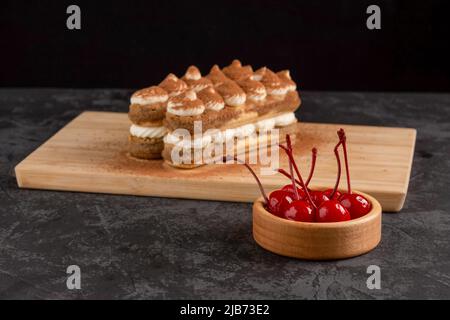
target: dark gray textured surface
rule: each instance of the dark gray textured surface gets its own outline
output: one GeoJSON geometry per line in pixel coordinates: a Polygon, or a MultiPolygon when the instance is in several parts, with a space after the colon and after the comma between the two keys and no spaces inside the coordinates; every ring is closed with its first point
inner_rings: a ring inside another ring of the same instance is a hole
{"type": "Polygon", "coordinates": [[[419,129],[409,192],[403,212],[396,214],[384,214],[382,242],[375,250],[361,257],[335,262],[306,262],[277,256],[257,247],[251,236],[251,204],[203,201],[26,190],[17,189],[13,168],[16,164],[84,109],[127,111],[128,90],[26,90],[0,89],[0,161],[1,165],[0,222],[0,298],[112,298],[116,299],[149,298],[167,299],[176,298],[285,298],[289,299],[390,298],[450,298],[450,200],[448,196],[450,175],[450,95],[404,94],[334,93],[305,92],[300,117],[306,121],[413,127],[419,129]],[[82,290],[72,292],[66,288],[66,267],[72,264],[80,265],[82,273],[82,290]],[[366,267],[372,264],[380,265],[382,273],[382,290],[366,289],[366,267]]]}

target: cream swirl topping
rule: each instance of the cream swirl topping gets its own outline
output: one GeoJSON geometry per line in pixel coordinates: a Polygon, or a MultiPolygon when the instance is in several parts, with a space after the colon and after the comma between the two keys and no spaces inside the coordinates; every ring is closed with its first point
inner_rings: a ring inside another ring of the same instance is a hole
{"type": "Polygon", "coordinates": [[[257,81],[261,81],[261,80],[263,77],[267,69],[266,67],[263,67],[254,72],[252,76],[251,75],[251,79],[257,81]]]}
{"type": "Polygon", "coordinates": [[[204,102],[206,108],[210,110],[219,111],[223,109],[225,105],[223,98],[217,93],[213,87],[209,87],[205,89],[204,89],[197,93],[198,98],[204,102]]]}
{"type": "Polygon", "coordinates": [[[201,74],[199,70],[196,66],[190,66],[187,70],[184,76],[187,80],[198,80],[201,78],[201,74]]]}
{"type": "Polygon", "coordinates": [[[226,104],[235,107],[241,106],[245,104],[246,99],[246,95],[244,91],[234,82],[229,81],[222,84],[216,88],[218,93],[222,96],[226,104]]]}
{"type": "Polygon", "coordinates": [[[207,76],[208,79],[212,81],[212,83],[216,86],[220,85],[225,82],[230,81],[230,79],[225,76],[225,75],[219,67],[218,65],[214,65],[211,69],[209,74],[207,76]]]}
{"type": "Polygon", "coordinates": [[[168,95],[166,91],[161,88],[157,86],[150,86],[152,87],[142,89],[137,91],[132,95],[130,100],[131,104],[146,105],[150,105],[158,103],[165,103],[168,99],[168,95]]]}
{"type": "Polygon", "coordinates": [[[253,71],[251,66],[242,66],[241,62],[239,60],[235,59],[236,60],[233,60],[231,64],[223,69],[223,73],[229,78],[233,80],[240,80],[252,77],[253,71]]]}
{"type": "Polygon", "coordinates": [[[245,92],[250,100],[257,101],[261,101],[265,99],[267,94],[264,86],[261,82],[253,80],[249,78],[237,82],[245,92]]]}
{"type": "Polygon", "coordinates": [[[185,74],[182,79],[186,82],[190,89],[196,92],[198,92],[208,87],[214,86],[210,79],[204,78],[202,77],[200,72],[198,68],[194,66],[190,66],[187,70],[185,74]]]}
{"type": "Polygon", "coordinates": [[[282,83],[284,83],[286,86],[288,91],[295,91],[297,87],[295,82],[291,78],[289,70],[283,70],[276,73],[277,77],[278,76],[282,83]]]}
{"type": "Polygon", "coordinates": [[[280,78],[273,72],[267,68],[266,68],[263,75],[261,79],[262,84],[264,85],[268,94],[278,96],[287,94],[288,88],[285,84],[281,82],[280,78]]]}
{"type": "Polygon", "coordinates": [[[158,85],[163,89],[168,92],[170,98],[171,97],[172,97],[180,94],[188,89],[188,85],[182,80],[177,77],[173,74],[171,73],[158,85]]]}
{"type": "Polygon", "coordinates": [[[198,99],[196,93],[191,90],[177,96],[173,97],[169,99],[167,106],[167,112],[179,116],[196,116],[200,115],[205,111],[205,107],[202,101],[198,99]]]}

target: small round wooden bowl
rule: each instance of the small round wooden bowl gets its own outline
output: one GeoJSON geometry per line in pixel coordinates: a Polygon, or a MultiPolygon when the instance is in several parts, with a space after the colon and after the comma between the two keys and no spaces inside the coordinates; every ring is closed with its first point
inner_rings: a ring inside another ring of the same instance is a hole
{"type": "Polygon", "coordinates": [[[372,203],[372,210],[364,216],[350,221],[327,223],[311,223],[291,221],[276,216],[267,211],[263,205],[263,198],[257,199],[253,205],[253,237],[260,246],[272,252],[285,256],[311,260],[325,260],[342,259],[357,256],[368,252],[376,247],[381,239],[381,229],[382,209],[380,203],[374,198],[362,192],[354,191],[363,196],[372,203]]]}

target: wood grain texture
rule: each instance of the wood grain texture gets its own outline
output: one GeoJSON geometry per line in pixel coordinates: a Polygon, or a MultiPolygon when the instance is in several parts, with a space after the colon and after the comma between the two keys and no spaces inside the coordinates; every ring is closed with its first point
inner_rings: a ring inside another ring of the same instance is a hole
{"type": "MultiPolygon", "coordinates": [[[[164,164],[162,160],[136,160],[127,155],[127,139],[130,123],[126,114],[106,112],[83,112],[15,167],[18,185],[22,188],[28,188],[167,197],[252,202],[259,196],[259,191],[253,179],[242,165],[210,165],[190,170],[176,169],[164,164]]],[[[341,126],[346,130],[349,144],[349,154],[352,177],[352,186],[377,198],[386,211],[399,211],[402,207],[406,196],[412,163],[416,133],[415,129],[308,123],[300,123],[295,144],[295,152],[301,168],[309,168],[311,147],[316,146],[319,151],[316,171],[311,187],[327,187],[334,184],[336,173],[336,163],[332,150],[337,139],[336,132],[341,126]]],[[[275,189],[287,183],[287,179],[278,174],[260,177],[267,190],[275,189]]],[[[287,168],[287,158],[281,153],[280,166],[287,168]]]]}
{"type": "Polygon", "coordinates": [[[275,216],[263,208],[263,199],[259,198],[253,205],[253,236],[256,242],[264,248],[270,251],[281,255],[303,259],[314,260],[319,260],[342,259],[357,256],[368,252],[376,247],[381,239],[381,231],[382,209],[378,201],[369,195],[357,191],[366,197],[372,205],[372,210],[364,216],[350,221],[329,223],[306,223],[291,221],[275,216]]]}

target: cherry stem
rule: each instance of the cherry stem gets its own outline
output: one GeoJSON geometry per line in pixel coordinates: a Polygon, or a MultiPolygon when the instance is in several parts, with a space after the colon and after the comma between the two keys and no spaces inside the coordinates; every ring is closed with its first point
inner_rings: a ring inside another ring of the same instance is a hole
{"type": "Polygon", "coordinates": [[[248,169],[255,179],[259,187],[261,193],[267,206],[269,204],[269,200],[266,194],[263,186],[259,179],[252,168],[245,162],[241,160],[240,161],[237,157],[233,157],[229,156],[223,158],[224,162],[226,162],[231,159],[233,159],[237,162],[241,163],[242,164],[248,169]]]}
{"type": "MultiPolygon", "coordinates": [[[[290,150],[286,147],[280,144],[279,146],[285,151],[289,158],[292,163],[292,164],[297,175],[301,184],[301,185],[305,192],[308,200],[314,208],[315,209],[317,209],[317,207],[312,200],[307,188],[304,183],[299,170],[296,164],[291,150],[290,150]]],[[[289,136],[287,134],[287,141],[289,136]]]]}
{"type": "MultiPolygon", "coordinates": [[[[281,168],[280,167],[277,171],[286,177],[290,179],[292,179],[292,175],[285,171],[285,170],[281,168]]],[[[295,182],[299,185],[301,185],[300,181],[297,179],[295,179],[295,182]]]]}
{"type": "Polygon", "coordinates": [[[346,136],[345,132],[343,128],[342,128],[338,131],[338,135],[341,143],[342,143],[344,156],[345,165],[347,182],[348,193],[350,194],[352,193],[351,189],[350,178],[349,168],[347,151],[346,140],[346,136]]]}
{"type": "Polygon", "coordinates": [[[286,141],[288,149],[292,152],[293,148],[292,150],[292,143],[289,135],[287,133],[286,137],[286,141]]]}
{"type": "MultiPolygon", "coordinates": [[[[293,189],[296,199],[296,200],[300,200],[300,196],[299,196],[297,188],[295,182],[296,182],[295,179],[293,172],[293,167],[292,162],[289,158],[289,163],[290,175],[293,189]]],[[[286,135],[287,148],[292,152],[292,145],[291,140],[289,135],[286,135]]]]}
{"type": "MultiPolygon", "coordinates": [[[[312,167],[311,167],[308,179],[305,185],[308,186],[311,179],[312,178],[315,167],[316,160],[317,156],[317,150],[318,149],[314,148],[312,150],[312,167]]],[[[277,171],[286,177],[290,179],[292,179],[292,174],[290,174],[283,169],[281,168],[280,167],[277,171]]],[[[299,185],[301,185],[300,181],[297,179],[295,179],[295,182],[299,185]]]]}
{"type": "Polygon", "coordinates": [[[296,183],[293,172],[293,167],[292,162],[289,158],[289,165],[291,180],[293,189],[295,194],[296,200],[300,200],[300,198],[296,185],[296,183]]]}
{"type": "Polygon", "coordinates": [[[317,157],[317,148],[313,148],[312,151],[312,159],[311,166],[308,178],[305,184],[307,186],[308,186],[312,178],[315,168],[316,161],[317,157]]]}
{"type": "Polygon", "coordinates": [[[338,147],[342,144],[342,140],[339,140],[334,149],[334,151],[338,167],[338,171],[337,176],[336,183],[332,192],[329,198],[332,200],[338,188],[340,182],[341,174],[341,164],[338,147]]]}

